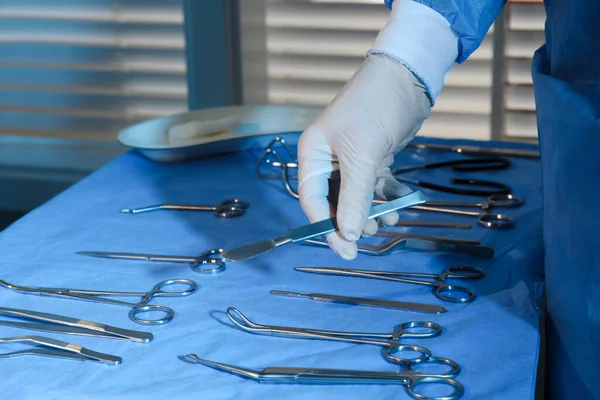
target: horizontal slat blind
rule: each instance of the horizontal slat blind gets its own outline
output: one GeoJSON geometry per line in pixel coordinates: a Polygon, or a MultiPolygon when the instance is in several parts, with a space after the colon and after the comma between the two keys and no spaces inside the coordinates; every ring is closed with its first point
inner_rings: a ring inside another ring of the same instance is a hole
{"type": "MultiPolygon", "coordinates": [[[[268,102],[276,104],[294,104],[326,106],[360,65],[377,34],[386,23],[389,13],[382,0],[338,0],[313,1],[305,0],[265,0],[267,71],[266,85],[268,102]]],[[[430,117],[423,126],[421,134],[443,137],[462,137],[478,139],[489,139],[490,133],[492,54],[491,31],[480,47],[466,63],[457,66],[447,75],[445,87],[430,117]]]]}
{"type": "Polygon", "coordinates": [[[507,6],[508,10],[506,23],[507,37],[505,50],[506,58],[506,82],[504,90],[505,128],[504,134],[509,138],[537,138],[537,126],[535,114],[535,104],[531,71],[533,54],[544,42],[544,34],[545,12],[542,0],[511,0],[507,6]]]}
{"type": "Polygon", "coordinates": [[[181,0],[3,0],[0,9],[0,133],[109,141],[114,139],[120,129],[142,120],[187,110],[187,93],[185,47],[181,0]]]}

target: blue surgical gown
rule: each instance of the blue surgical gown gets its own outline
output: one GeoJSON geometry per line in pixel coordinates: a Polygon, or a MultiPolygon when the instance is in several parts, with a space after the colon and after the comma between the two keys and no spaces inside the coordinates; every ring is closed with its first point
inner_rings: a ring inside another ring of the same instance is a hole
{"type": "MultiPolygon", "coordinates": [[[[534,55],[532,72],[534,85],[541,155],[544,204],[545,275],[547,310],[547,364],[546,377],[548,399],[600,399],[600,223],[596,218],[595,207],[600,195],[600,0],[545,0],[546,15],[545,36],[546,42],[534,55]]],[[[504,0],[415,0],[444,16],[458,36],[459,44],[458,62],[464,61],[480,44],[489,28],[504,7],[504,0]]],[[[394,0],[385,0],[389,7],[394,0]]]]}

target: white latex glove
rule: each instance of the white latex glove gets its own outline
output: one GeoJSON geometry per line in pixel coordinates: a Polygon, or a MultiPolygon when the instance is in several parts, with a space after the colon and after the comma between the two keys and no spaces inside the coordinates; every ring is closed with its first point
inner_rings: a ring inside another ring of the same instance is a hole
{"type": "MultiPolygon", "coordinates": [[[[328,178],[332,171],[339,169],[341,176],[341,187],[336,215],[340,232],[330,234],[327,239],[331,248],[344,259],[353,260],[357,254],[356,241],[363,235],[374,235],[379,227],[376,220],[367,220],[374,193],[384,198],[395,198],[406,194],[412,190],[393,179],[389,168],[393,162],[395,153],[404,148],[413,138],[430,112],[431,104],[424,87],[405,66],[384,54],[373,54],[368,56],[353,77],[311,126],[301,136],[298,145],[299,177],[299,194],[302,207],[311,222],[329,218],[333,215],[327,197],[329,189],[328,178]]],[[[398,213],[388,213],[379,220],[386,225],[395,225],[398,220],[398,213]]]]}

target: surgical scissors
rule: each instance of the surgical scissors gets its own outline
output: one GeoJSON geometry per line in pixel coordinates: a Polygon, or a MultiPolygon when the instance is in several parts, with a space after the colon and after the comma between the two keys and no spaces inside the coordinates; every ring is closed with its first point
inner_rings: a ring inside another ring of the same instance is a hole
{"type": "Polygon", "coordinates": [[[455,362],[446,358],[433,357],[429,349],[421,346],[401,344],[399,340],[403,338],[429,338],[439,336],[442,331],[441,325],[431,322],[416,321],[404,323],[396,327],[393,333],[378,333],[346,332],[290,327],[262,325],[252,322],[237,309],[231,306],[227,310],[227,316],[234,324],[246,332],[271,336],[278,336],[309,339],[319,339],[381,346],[384,350],[384,357],[392,363],[401,365],[409,370],[414,371],[413,366],[424,363],[448,366],[449,370],[435,375],[452,378],[460,374],[460,366],[455,362]],[[397,353],[408,352],[419,353],[417,357],[411,359],[399,357],[397,353]]]}
{"type": "Polygon", "coordinates": [[[217,217],[226,218],[238,217],[244,214],[249,205],[247,202],[237,199],[228,199],[217,205],[201,205],[179,204],[164,204],[131,209],[126,208],[119,211],[122,213],[128,213],[135,214],[163,209],[172,210],[195,211],[213,211],[217,217]]]}
{"type": "Polygon", "coordinates": [[[450,166],[455,171],[479,171],[504,169],[510,167],[510,161],[506,159],[498,157],[490,158],[473,158],[434,163],[417,166],[410,166],[395,169],[392,174],[398,181],[415,185],[425,188],[448,193],[473,196],[488,196],[498,194],[506,194],[511,192],[510,187],[500,183],[484,180],[464,178],[451,178],[451,183],[458,185],[486,187],[491,189],[482,189],[464,188],[453,186],[448,186],[397,176],[403,173],[421,169],[432,169],[450,166]]]}
{"type": "Polygon", "coordinates": [[[376,371],[353,370],[320,368],[274,367],[267,367],[260,371],[235,366],[217,362],[201,359],[196,354],[188,354],[185,359],[191,362],[207,366],[222,371],[260,382],[273,383],[307,384],[401,384],[405,386],[407,392],[412,398],[420,400],[456,400],[463,396],[464,390],[462,384],[451,378],[447,378],[434,375],[411,371],[384,372],[376,371]],[[418,393],[415,388],[428,383],[452,387],[452,393],[441,396],[432,397],[418,393]]]}
{"type": "Polygon", "coordinates": [[[506,228],[510,228],[514,226],[514,220],[508,216],[501,214],[491,213],[488,211],[495,207],[502,208],[513,208],[521,206],[524,203],[522,199],[511,194],[500,194],[488,197],[487,201],[477,202],[428,202],[422,206],[414,206],[410,208],[426,211],[430,211],[455,214],[470,216],[476,216],[479,224],[487,228],[496,228],[501,229],[506,228]],[[465,207],[477,207],[481,209],[480,213],[454,209],[442,208],[438,206],[465,207]]]}
{"type": "Polygon", "coordinates": [[[214,274],[223,272],[226,268],[226,264],[220,255],[225,251],[222,249],[212,249],[205,252],[198,257],[190,256],[156,255],[152,254],[136,253],[109,252],[91,251],[80,251],[76,253],[82,255],[103,258],[121,259],[130,260],[140,260],[162,262],[187,263],[190,264],[190,268],[195,272],[205,274],[214,274]]]}
{"type": "MultiPolygon", "coordinates": [[[[520,198],[511,194],[490,195],[486,201],[478,202],[442,202],[428,201],[423,205],[416,205],[408,208],[424,211],[429,211],[454,214],[477,217],[478,224],[487,228],[495,228],[499,229],[510,228],[514,227],[514,220],[507,215],[489,212],[493,207],[506,208],[511,208],[518,207],[523,204],[523,200],[520,198]],[[444,208],[439,206],[470,207],[478,207],[482,210],[478,212],[444,208]]],[[[374,199],[372,203],[379,204],[387,202],[381,199],[374,199]]]]}
{"type": "Polygon", "coordinates": [[[187,296],[193,294],[198,288],[196,282],[186,279],[173,279],[164,281],[155,285],[151,291],[147,292],[124,292],[108,291],[86,290],[63,288],[53,288],[22,286],[15,285],[0,279],[0,285],[14,291],[22,293],[82,300],[132,307],[129,313],[129,318],[137,323],[145,325],[156,325],[168,323],[174,318],[174,311],[170,308],[158,305],[148,305],[148,302],[154,297],[172,297],[187,296]],[[141,297],[140,302],[134,303],[105,298],[100,296],[111,296],[120,297],[137,296],[141,297]],[[147,312],[163,312],[165,317],[157,319],[144,319],[137,316],[138,314],[147,312]],[[163,290],[167,287],[176,284],[181,284],[189,286],[186,290],[178,291],[169,291],[163,290]]]}
{"type": "Polygon", "coordinates": [[[432,287],[432,293],[441,300],[458,303],[464,303],[473,301],[476,297],[475,293],[472,289],[445,283],[449,279],[460,279],[464,280],[475,279],[480,279],[484,277],[484,273],[481,269],[470,266],[451,266],[442,273],[438,274],[385,271],[366,270],[339,268],[313,267],[296,267],[295,270],[309,273],[359,277],[386,280],[430,286],[432,287]],[[414,278],[427,278],[433,281],[419,280],[414,278]],[[454,292],[455,296],[451,295],[454,292]]]}

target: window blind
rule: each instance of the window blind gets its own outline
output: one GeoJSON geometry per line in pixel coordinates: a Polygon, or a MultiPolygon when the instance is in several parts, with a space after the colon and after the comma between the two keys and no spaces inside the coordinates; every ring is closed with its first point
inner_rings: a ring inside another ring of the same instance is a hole
{"type": "Polygon", "coordinates": [[[120,129],[140,121],[187,110],[187,94],[185,46],[181,0],[4,0],[0,5],[0,134],[11,134],[104,141],[114,141],[116,134],[120,129]]]}
{"type": "MultiPolygon", "coordinates": [[[[266,76],[265,81],[267,102],[274,104],[295,104],[319,106],[326,106],[359,66],[378,33],[387,21],[389,11],[383,4],[383,0],[321,0],[317,1],[301,0],[264,0],[266,51],[266,76]]],[[[490,139],[492,63],[492,31],[490,31],[481,46],[466,63],[457,66],[447,75],[445,87],[431,115],[422,128],[420,135],[444,137],[461,137],[477,139],[490,139]]],[[[251,82],[256,87],[256,81],[251,82]]]]}
{"type": "Polygon", "coordinates": [[[510,0],[507,6],[506,29],[507,35],[505,47],[506,61],[505,85],[504,90],[504,135],[511,139],[537,139],[537,126],[535,110],[535,104],[531,71],[533,54],[545,41],[544,35],[545,11],[542,0],[510,0]]]}

